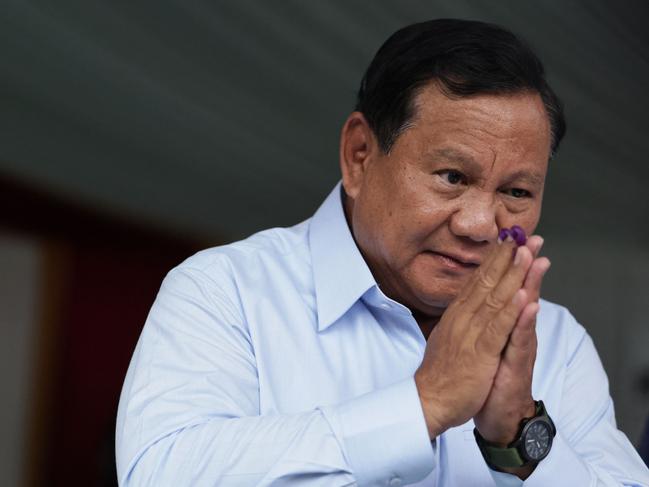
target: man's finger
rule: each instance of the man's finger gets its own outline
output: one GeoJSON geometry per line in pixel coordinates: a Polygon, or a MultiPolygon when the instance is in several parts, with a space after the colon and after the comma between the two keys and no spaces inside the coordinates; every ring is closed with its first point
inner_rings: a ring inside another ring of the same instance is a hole
{"type": "Polygon", "coordinates": [[[492,256],[475,271],[471,281],[468,286],[467,293],[463,298],[465,311],[472,313],[478,310],[482,305],[485,299],[500,282],[503,276],[511,265],[513,252],[517,249],[516,243],[508,239],[498,245],[492,256]]]}
{"type": "Polygon", "coordinates": [[[517,370],[523,370],[527,367],[532,367],[536,356],[537,341],[536,336],[536,317],[540,307],[538,303],[534,302],[528,302],[523,309],[515,326],[511,334],[503,355],[503,361],[509,366],[517,370]]]}
{"type": "MultiPolygon", "coordinates": [[[[475,271],[455,299],[452,305],[456,305],[460,303],[464,306],[465,303],[471,295],[475,284],[477,281],[479,276],[479,272],[489,267],[497,256],[499,255],[505,242],[500,242],[492,248],[480,265],[475,271]]],[[[510,241],[509,245],[511,248],[512,244],[510,241]]]]}
{"type": "Polygon", "coordinates": [[[482,302],[476,313],[476,318],[483,323],[488,323],[513,297],[517,290],[522,287],[532,261],[532,256],[530,250],[526,246],[522,246],[517,249],[515,258],[496,286],[484,293],[482,302]]]}
{"type": "Polygon", "coordinates": [[[538,255],[543,245],[544,240],[541,236],[537,235],[531,235],[527,240],[526,245],[530,250],[535,259],[538,255]]]}
{"type": "Polygon", "coordinates": [[[477,342],[477,346],[479,350],[492,356],[500,355],[508,340],[511,332],[525,306],[528,304],[529,300],[525,289],[518,289],[514,294],[513,298],[485,325],[479,323],[482,328],[480,338],[477,342]]]}
{"type": "Polygon", "coordinates": [[[548,258],[542,257],[535,260],[529,270],[524,283],[523,287],[528,291],[531,301],[538,301],[539,297],[543,278],[545,275],[551,264],[548,258]]]}

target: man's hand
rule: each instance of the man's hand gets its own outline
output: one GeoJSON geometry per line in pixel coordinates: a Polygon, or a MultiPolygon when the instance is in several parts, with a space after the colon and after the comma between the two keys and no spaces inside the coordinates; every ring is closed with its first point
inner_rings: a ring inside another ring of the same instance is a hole
{"type": "Polygon", "coordinates": [[[464,423],[477,414],[482,408],[490,392],[501,361],[501,355],[522,311],[529,303],[528,289],[522,289],[534,258],[529,247],[523,245],[516,250],[516,259],[511,258],[517,244],[510,240],[497,244],[462,291],[447,309],[429,337],[423,361],[415,374],[415,378],[430,436],[435,437],[447,429],[464,423]]]}
{"type": "MultiPolygon", "coordinates": [[[[504,447],[515,439],[522,418],[535,416],[535,409],[531,391],[533,369],[536,356],[537,343],[535,329],[536,317],[539,307],[538,302],[542,280],[550,265],[550,261],[546,257],[536,258],[543,243],[541,237],[536,236],[528,238],[527,246],[535,258],[528,272],[523,288],[526,294],[526,302],[513,330],[506,346],[488,398],[482,408],[474,418],[475,424],[482,437],[493,443],[499,444],[504,447]]],[[[514,474],[524,479],[532,472],[532,468],[510,470],[514,474]]]]}
{"type": "MultiPolygon", "coordinates": [[[[536,355],[536,335],[535,331],[536,317],[539,307],[538,303],[542,279],[550,265],[549,259],[536,257],[530,268],[523,287],[525,294],[525,303],[505,349],[487,401],[474,419],[479,432],[486,440],[505,446],[515,439],[521,419],[533,416],[535,411],[531,390],[533,368],[536,355]]],[[[543,242],[540,237],[534,236],[529,239],[526,245],[534,256],[538,255],[543,242]]]]}

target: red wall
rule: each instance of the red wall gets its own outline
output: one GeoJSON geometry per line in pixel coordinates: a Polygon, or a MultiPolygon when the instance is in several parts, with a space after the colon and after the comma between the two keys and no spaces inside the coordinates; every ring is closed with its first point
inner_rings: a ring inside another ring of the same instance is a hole
{"type": "Polygon", "coordinates": [[[16,182],[0,178],[0,205],[11,210],[0,215],[0,229],[31,235],[46,242],[54,242],[65,257],[56,276],[47,280],[54,289],[44,289],[45,297],[56,296],[56,317],[47,321],[56,324],[52,334],[53,361],[43,370],[37,371],[41,384],[47,384],[46,409],[37,413],[46,417],[33,418],[35,424],[42,424],[39,430],[31,434],[32,464],[26,466],[32,485],[71,486],[93,486],[116,485],[114,461],[114,423],[121,385],[141,329],[164,275],[172,268],[204,245],[157,230],[147,229],[87,210],[16,182]]]}

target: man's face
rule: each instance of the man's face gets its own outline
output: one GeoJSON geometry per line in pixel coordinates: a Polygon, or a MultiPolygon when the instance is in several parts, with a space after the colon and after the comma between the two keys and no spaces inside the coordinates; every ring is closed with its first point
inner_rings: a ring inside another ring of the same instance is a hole
{"type": "Polygon", "coordinates": [[[437,317],[456,295],[495,244],[500,228],[520,225],[529,236],[538,224],[550,148],[550,130],[548,117],[538,94],[484,95],[449,100],[434,84],[429,84],[416,97],[413,124],[398,137],[389,154],[382,154],[371,135],[366,158],[355,176],[345,174],[344,183],[349,198],[347,209],[355,238],[378,283],[386,294],[417,311],[437,317]]]}

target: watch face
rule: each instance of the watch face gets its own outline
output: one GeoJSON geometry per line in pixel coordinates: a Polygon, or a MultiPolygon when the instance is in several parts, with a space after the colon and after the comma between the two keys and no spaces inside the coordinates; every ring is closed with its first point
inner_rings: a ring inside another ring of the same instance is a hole
{"type": "Polygon", "coordinates": [[[552,438],[550,425],[544,421],[533,421],[526,430],[524,437],[524,449],[525,453],[530,460],[541,460],[548,454],[550,449],[552,438]]]}

